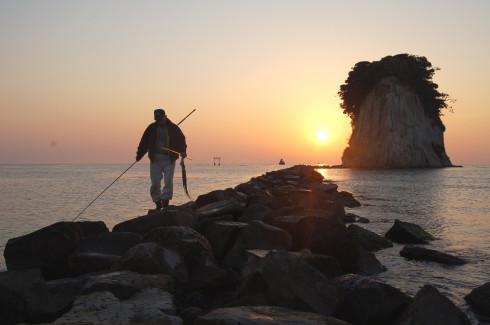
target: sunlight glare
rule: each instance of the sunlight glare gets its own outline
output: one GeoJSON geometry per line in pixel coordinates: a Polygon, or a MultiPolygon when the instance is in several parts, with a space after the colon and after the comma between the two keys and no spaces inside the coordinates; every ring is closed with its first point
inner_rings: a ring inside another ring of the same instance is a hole
{"type": "Polygon", "coordinates": [[[322,142],[327,140],[328,139],[328,135],[326,131],[322,130],[321,130],[317,132],[317,139],[322,142]]]}

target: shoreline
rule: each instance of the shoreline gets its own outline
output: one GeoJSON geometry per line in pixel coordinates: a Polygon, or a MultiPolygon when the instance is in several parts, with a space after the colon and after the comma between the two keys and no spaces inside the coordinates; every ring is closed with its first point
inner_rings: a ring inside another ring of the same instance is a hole
{"type": "MultiPolygon", "coordinates": [[[[344,230],[346,223],[343,218],[340,224],[338,217],[345,217],[344,204],[355,204],[355,199],[347,194],[340,195],[335,184],[326,181],[315,171],[317,167],[297,165],[264,174],[228,190],[217,190],[198,197],[194,205],[184,204],[160,213],[143,216],[117,224],[111,231],[100,228],[90,238],[98,234],[119,236],[123,233],[134,233],[146,238],[140,245],[148,244],[149,237],[159,244],[152,248],[145,246],[146,251],[161,247],[178,253],[182,258],[181,272],[186,267],[189,279],[183,279],[175,272],[167,269],[165,274],[172,274],[175,288],[173,300],[177,302],[175,313],[184,319],[198,319],[220,308],[242,308],[256,298],[270,306],[271,292],[260,288],[257,293],[252,279],[259,277],[268,283],[267,288],[275,287],[296,291],[288,286],[295,278],[290,278],[285,282],[274,282],[285,275],[274,268],[274,264],[286,266],[290,263],[301,266],[304,274],[309,274],[309,279],[344,293],[338,295],[326,296],[321,294],[316,297],[328,307],[321,308],[314,304],[305,309],[304,302],[298,305],[293,301],[286,303],[280,299],[291,316],[296,312],[311,312],[322,315],[348,317],[339,310],[340,306],[348,303],[345,297],[350,293],[343,286],[354,281],[362,281],[362,273],[375,273],[381,271],[382,267],[373,254],[363,253],[363,263],[355,257],[357,248],[349,244],[352,240],[344,230]],[[227,298],[227,302],[217,301],[216,308],[199,308],[200,312],[195,315],[189,311],[192,302],[188,299],[197,292],[202,292],[195,299],[202,305],[210,297],[219,300],[221,295],[227,298]],[[200,257],[189,257],[183,248],[185,236],[194,236],[199,244],[200,257]],[[147,234],[157,226],[179,227],[172,232],[147,234]],[[331,231],[329,227],[334,227],[338,241],[325,242],[323,237],[331,231]],[[194,271],[203,267],[212,263],[212,275],[200,271],[197,276],[194,271]],[[179,241],[178,246],[164,240],[170,236],[179,241]],[[318,261],[323,261],[322,276],[318,277],[318,261]],[[356,270],[358,275],[353,278],[344,277],[356,270]],[[322,250],[333,245],[334,249],[328,252],[322,250]],[[334,256],[337,260],[325,259],[325,256],[334,256]],[[227,233],[225,242],[220,238],[227,233]],[[216,290],[219,295],[208,293],[216,290]],[[248,262],[242,265],[242,257],[248,262]],[[269,253],[257,252],[266,249],[269,253]],[[227,283],[226,288],[221,287],[223,283],[227,283]],[[210,244],[212,251],[206,250],[210,244]],[[256,233],[263,234],[257,238],[256,233]],[[203,255],[205,260],[199,262],[203,255]],[[238,276],[239,283],[234,282],[238,276]]],[[[81,243],[74,239],[78,250],[76,258],[70,253],[71,267],[75,269],[76,263],[72,261],[79,258],[78,267],[85,267],[101,256],[101,245],[92,245],[92,249],[85,253],[80,247],[81,243]]],[[[131,266],[119,264],[117,271],[110,267],[107,271],[95,270],[100,274],[110,274],[116,272],[135,272],[141,275],[141,262],[131,266]]],[[[402,305],[407,305],[406,296],[397,291],[402,305]]],[[[97,277],[84,272],[76,278],[97,277]]],[[[98,260],[98,267],[107,266],[108,262],[98,260]]],[[[49,270],[45,270],[42,277],[53,277],[49,270]]],[[[52,280],[44,280],[44,284],[50,286],[52,280]]],[[[297,295],[295,299],[312,301],[297,295]]],[[[311,288],[307,281],[301,287],[311,288]]],[[[439,294],[428,288],[428,294],[439,294]]],[[[64,229],[69,233],[75,229],[64,229]]],[[[92,228],[95,222],[88,222],[92,228]]],[[[362,290],[362,285],[354,289],[362,290]]]]}

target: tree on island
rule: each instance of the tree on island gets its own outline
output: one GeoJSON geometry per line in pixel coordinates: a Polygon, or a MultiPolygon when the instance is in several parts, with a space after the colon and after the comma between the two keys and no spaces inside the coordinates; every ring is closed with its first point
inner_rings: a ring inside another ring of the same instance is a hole
{"type": "Polygon", "coordinates": [[[440,127],[444,133],[445,127],[441,119],[442,113],[442,109],[451,109],[447,102],[454,102],[449,95],[438,91],[438,85],[433,82],[432,78],[436,70],[441,70],[438,68],[433,68],[431,63],[425,57],[406,54],[399,54],[394,56],[387,56],[378,61],[369,62],[365,61],[358,62],[349,73],[345,84],[341,85],[338,94],[342,101],[340,105],[344,113],[348,115],[351,119],[351,123],[354,127],[360,112],[361,104],[365,98],[376,84],[384,78],[392,76],[397,78],[399,82],[412,88],[419,97],[426,113],[434,123],[440,127]]]}

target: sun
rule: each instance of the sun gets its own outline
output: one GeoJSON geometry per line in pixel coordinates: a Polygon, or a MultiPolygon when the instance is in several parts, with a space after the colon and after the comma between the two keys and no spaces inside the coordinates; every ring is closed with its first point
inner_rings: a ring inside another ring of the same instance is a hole
{"type": "Polygon", "coordinates": [[[328,133],[324,130],[318,130],[316,136],[318,141],[323,142],[327,140],[328,138],[328,133]]]}

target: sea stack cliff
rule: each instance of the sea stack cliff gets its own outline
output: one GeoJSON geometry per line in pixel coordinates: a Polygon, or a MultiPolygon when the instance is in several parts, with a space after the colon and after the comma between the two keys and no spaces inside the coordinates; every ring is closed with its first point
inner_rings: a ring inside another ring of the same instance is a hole
{"type": "Polygon", "coordinates": [[[346,167],[359,168],[405,168],[428,167],[448,167],[453,166],[445,150],[443,131],[425,112],[419,96],[408,86],[403,85],[394,77],[386,77],[377,83],[362,102],[359,115],[352,127],[352,133],[349,144],[342,157],[342,165],[346,167]]]}
{"type": "Polygon", "coordinates": [[[342,166],[353,168],[404,168],[449,167],[453,166],[445,150],[444,137],[445,126],[441,119],[443,108],[452,111],[448,102],[454,102],[447,93],[438,92],[438,85],[433,82],[432,77],[437,69],[425,57],[407,54],[399,54],[392,56],[387,56],[378,61],[369,62],[365,61],[358,62],[349,73],[345,84],[341,85],[338,94],[342,101],[340,105],[344,113],[351,118],[352,133],[348,145],[342,156],[342,166]]]}

